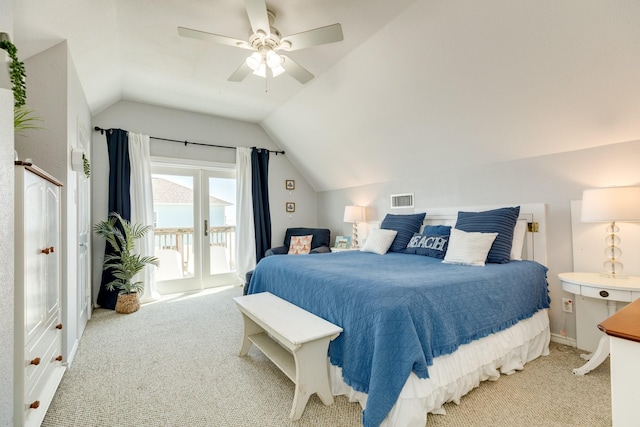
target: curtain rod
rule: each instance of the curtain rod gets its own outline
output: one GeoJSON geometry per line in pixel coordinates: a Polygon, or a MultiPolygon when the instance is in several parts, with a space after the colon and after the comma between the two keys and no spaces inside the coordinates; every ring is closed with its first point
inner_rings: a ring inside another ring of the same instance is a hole
{"type": "MultiPolygon", "coordinates": [[[[192,142],[185,140],[183,141],[172,139],[150,136],[150,138],[158,140],[181,143],[185,145],[185,148],[189,144],[210,147],[230,149],[237,149],[237,147],[202,143],[192,142]]],[[[106,131],[113,130],[111,129],[105,129],[95,126],[93,130],[98,131],[102,134],[106,131]]],[[[281,151],[267,150],[271,153],[275,153],[276,155],[281,154],[285,155],[285,151],[281,151]]],[[[261,148],[262,151],[266,149],[261,148]]],[[[250,148],[256,148],[255,146],[250,148]]]]}

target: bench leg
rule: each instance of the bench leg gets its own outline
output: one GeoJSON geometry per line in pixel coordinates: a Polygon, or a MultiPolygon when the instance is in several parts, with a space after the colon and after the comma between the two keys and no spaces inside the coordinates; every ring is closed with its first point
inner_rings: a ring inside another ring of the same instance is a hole
{"type": "Polygon", "coordinates": [[[294,399],[290,417],[293,421],[298,420],[301,416],[305,408],[309,398],[313,393],[317,393],[322,402],[326,405],[333,405],[333,397],[330,387],[328,377],[327,352],[330,339],[329,337],[306,343],[299,348],[293,353],[296,366],[296,375],[294,399]]]}
{"type": "Polygon", "coordinates": [[[243,323],[244,327],[241,348],[239,356],[243,357],[246,356],[252,343],[248,337],[255,334],[259,333],[264,332],[264,329],[259,326],[252,320],[243,313],[243,323]]]}

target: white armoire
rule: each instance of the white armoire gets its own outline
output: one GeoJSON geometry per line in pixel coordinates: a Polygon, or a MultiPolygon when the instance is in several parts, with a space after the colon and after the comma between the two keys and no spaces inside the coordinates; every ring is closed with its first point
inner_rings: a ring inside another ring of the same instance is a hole
{"type": "Polygon", "coordinates": [[[61,275],[60,248],[61,235],[60,226],[60,188],[62,184],[44,171],[29,163],[15,162],[15,309],[14,426],[40,426],[65,370],[62,361],[62,331],[60,297],[60,279],[61,275]]]}

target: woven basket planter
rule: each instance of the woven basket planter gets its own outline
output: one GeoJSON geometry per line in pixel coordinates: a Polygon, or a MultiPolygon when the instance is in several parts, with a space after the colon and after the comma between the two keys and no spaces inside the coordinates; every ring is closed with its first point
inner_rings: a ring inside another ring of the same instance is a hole
{"type": "Polygon", "coordinates": [[[129,314],[138,311],[140,307],[140,305],[137,293],[133,293],[129,294],[120,293],[117,298],[115,309],[117,313],[125,314],[129,314]]]}

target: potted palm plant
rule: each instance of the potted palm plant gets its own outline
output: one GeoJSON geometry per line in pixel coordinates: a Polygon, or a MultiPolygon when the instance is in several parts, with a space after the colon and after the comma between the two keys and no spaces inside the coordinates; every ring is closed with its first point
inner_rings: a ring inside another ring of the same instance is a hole
{"type": "Polygon", "coordinates": [[[149,225],[132,224],[117,213],[112,211],[107,220],[98,223],[93,227],[96,234],[105,238],[108,244],[112,246],[114,252],[105,256],[103,266],[105,270],[110,269],[115,280],[105,285],[108,290],[118,289],[119,293],[116,302],[115,311],[121,313],[131,313],[136,311],[140,308],[138,294],[144,291],[144,282],[132,280],[146,265],[158,265],[158,259],[153,256],[143,256],[135,252],[135,242],[153,228],[149,225]]]}

